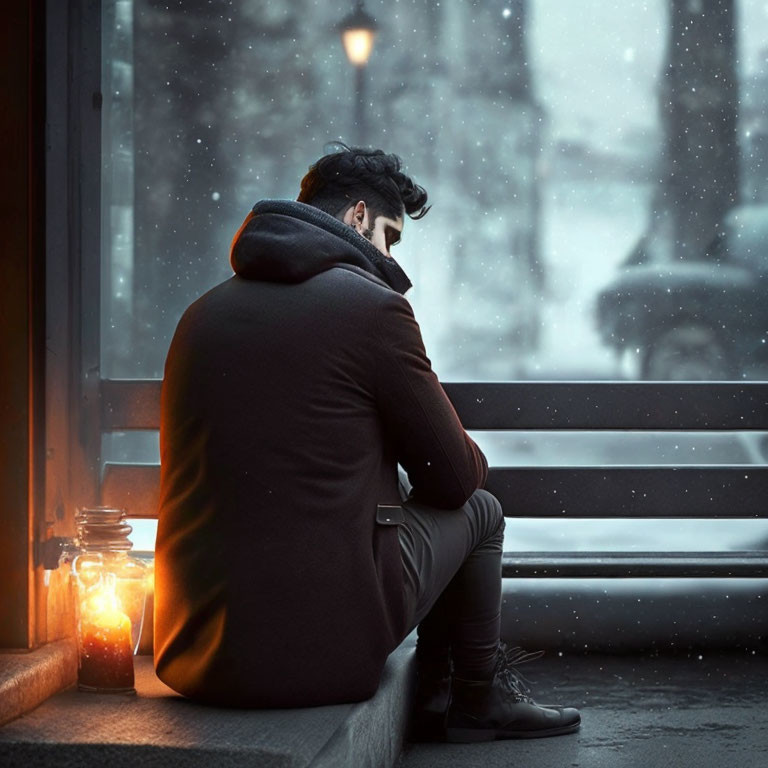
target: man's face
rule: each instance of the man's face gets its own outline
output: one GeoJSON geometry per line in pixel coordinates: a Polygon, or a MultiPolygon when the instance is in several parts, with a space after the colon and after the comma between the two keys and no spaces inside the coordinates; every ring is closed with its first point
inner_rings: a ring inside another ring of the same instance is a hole
{"type": "Polygon", "coordinates": [[[351,226],[361,235],[367,239],[385,256],[391,257],[390,249],[399,242],[404,224],[403,216],[393,219],[381,215],[376,217],[371,224],[370,219],[370,211],[364,202],[360,201],[354,206],[348,209],[342,221],[351,226]]]}

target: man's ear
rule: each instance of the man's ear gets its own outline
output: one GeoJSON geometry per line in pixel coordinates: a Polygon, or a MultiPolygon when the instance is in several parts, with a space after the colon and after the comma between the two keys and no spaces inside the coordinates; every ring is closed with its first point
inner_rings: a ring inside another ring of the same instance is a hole
{"type": "Polygon", "coordinates": [[[361,200],[348,210],[344,220],[347,223],[355,228],[360,234],[365,228],[365,224],[367,209],[365,202],[361,200]]]}

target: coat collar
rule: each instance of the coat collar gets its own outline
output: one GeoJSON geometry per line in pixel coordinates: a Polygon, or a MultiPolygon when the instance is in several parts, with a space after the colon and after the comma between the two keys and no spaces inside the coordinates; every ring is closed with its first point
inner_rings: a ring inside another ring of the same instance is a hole
{"type": "Polygon", "coordinates": [[[280,282],[300,282],[332,267],[346,264],[357,267],[382,280],[397,293],[404,294],[412,285],[406,274],[394,259],[385,255],[352,228],[330,215],[310,205],[289,200],[262,200],[256,204],[233,240],[230,258],[233,270],[242,277],[280,282]]]}

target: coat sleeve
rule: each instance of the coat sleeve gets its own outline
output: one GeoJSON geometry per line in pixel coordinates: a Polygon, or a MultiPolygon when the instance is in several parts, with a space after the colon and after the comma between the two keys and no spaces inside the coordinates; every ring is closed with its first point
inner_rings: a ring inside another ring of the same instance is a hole
{"type": "Polygon", "coordinates": [[[453,509],[462,506],[476,490],[484,485],[487,477],[487,462],[481,450],[466,432],[434,372],[426,355],[420,330],[409,303],[399,295],[392,292],[379,307],[377,315],[375,352],[377,361],[377,404],[389,438],[395,444],[398,461],[407,472],[414,499],[422,503],[442,509],[453,509]]]}

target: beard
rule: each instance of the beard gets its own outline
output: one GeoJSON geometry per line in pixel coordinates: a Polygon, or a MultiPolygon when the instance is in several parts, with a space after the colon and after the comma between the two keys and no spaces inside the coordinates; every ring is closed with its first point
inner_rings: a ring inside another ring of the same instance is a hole
{"type": "MultiPolygon", "coordinates": [[[[372,242],[373,234],[373,229],[364,229],[360,234],[366,239],[370,242],[372,242]]],[[[347,225],[354,230],[357,231],[354,224],[351,223],[347,225]]]]}

